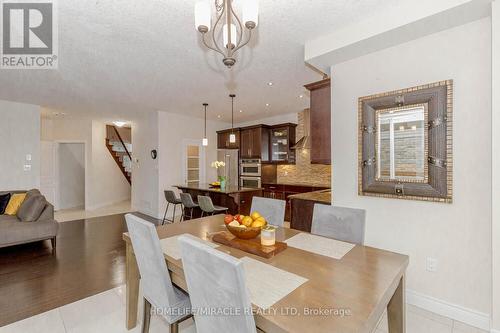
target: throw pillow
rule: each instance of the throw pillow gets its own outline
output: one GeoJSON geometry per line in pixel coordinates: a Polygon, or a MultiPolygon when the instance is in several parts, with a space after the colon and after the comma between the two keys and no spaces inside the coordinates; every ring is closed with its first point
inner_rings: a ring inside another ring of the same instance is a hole
{"type": "Polygon", "coordinates": [[[30,222],[37,221],[46,205],[46,202],[44,196],[40,194],[32,194],[26,197],[26,198],[19,208],[16,215],[20,221],[26,222],[30,222]]]}
{"type": "Polygon", "coordinates": [[[4,214],[6,208],[8,204],[11,197],[11,194],[9,193],[1,195],[0,196],[0,215],[4,214]]]}
{"type": "Polygon", "coordinates": [[[19,208],[23,202],[26,196],[26,192],[21,194],[13,194],[10,199],[8,204],[5,210],[5,214],[10,215],[16,215],[17,212],[19,208]]]}

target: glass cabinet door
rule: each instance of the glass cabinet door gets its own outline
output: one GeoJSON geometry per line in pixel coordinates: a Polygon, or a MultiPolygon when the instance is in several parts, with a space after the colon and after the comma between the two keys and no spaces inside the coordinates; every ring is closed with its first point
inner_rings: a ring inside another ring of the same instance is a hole
{"type": "Polygon", "coordinates": [[[289,158],[289,130],[286,126],[282,128],[278,128],[271,131],[271,157],[273,162],[287,161],[289,158]]]}

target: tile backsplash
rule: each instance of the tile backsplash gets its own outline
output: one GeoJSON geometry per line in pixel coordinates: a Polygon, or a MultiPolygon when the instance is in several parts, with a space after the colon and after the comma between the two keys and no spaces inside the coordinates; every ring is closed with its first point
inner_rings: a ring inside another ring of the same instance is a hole
{"type": "MultiPolygon", "coordinates": [[[[311,184],[321,186],[331,186],[331,165],[311,164],[310,161],[310,149],[302,149],[296,151],[296,165],[279,165],[277,169],[277,179],[278,183],[311,184]]],[[[298,125],[296,129],[296,138],[299,139],[303,137],[304,133],[304,110],[298,114],[298,125]]]]}

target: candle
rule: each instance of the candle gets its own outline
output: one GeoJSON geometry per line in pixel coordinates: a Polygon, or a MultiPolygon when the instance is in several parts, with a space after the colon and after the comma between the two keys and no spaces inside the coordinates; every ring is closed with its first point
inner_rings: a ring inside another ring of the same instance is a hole
{"type": "Polygon", "coordinates": [[[261,245],[266,246],[271,246],[275,244],[275,227],[271,226],[266,226],[268,227],[263,228],[261,232],[261,245]]]}

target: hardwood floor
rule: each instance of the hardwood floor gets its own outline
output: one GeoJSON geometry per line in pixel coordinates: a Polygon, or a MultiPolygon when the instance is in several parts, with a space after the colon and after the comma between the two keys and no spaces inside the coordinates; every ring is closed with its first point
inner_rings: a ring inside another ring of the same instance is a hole
{"type": "Polygon", "coordinates": [[[45,241],[10,247],[0,249],[0,327],[8,324],[58,307],[121,285],[125,282],[125,245],[122,239],[122,233],[127,230],[123,214],[114,215],[61,223],[57,240],[57,253],[53,256],[50,241],[45,241]]]}

